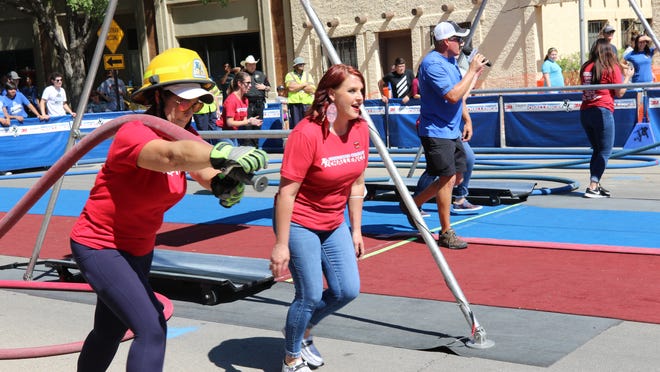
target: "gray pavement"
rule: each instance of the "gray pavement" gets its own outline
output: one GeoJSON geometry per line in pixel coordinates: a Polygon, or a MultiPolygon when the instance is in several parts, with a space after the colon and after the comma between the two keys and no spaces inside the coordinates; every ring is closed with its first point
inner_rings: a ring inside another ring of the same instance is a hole
{"type": "MultiPolygon", "coordinates": [[[[315,341],[327,362],[319,371],[433,371],[465,369],[484,371],[625,371],[659,370],[660,355],[657,351],[657,341],[660,337],[660,325],[589,317],[482,306],[472,306],[496,346],[485,350],[467,349],[457,340],[467,335],[466,322],[456,304],[449,303],[363,294],[353,303],[318,326],[315,341]]],[[[279,371],[283,345],[281,333],[287,303],[293,292],[289,284],[279,283],[269,289],[238,301],[210,306],[174,300],[174,314],[169,323],[169,335],[165,371],[279,371]]],[[[91,326],[94,296],[86,293],[67,293],[2,289],[0,293],[0,349],[31,347],[82,341],[91,326]]],[[[615,211],[619,210],[660,211],[660,173],[656,167],[608,169],[603,183],[613,192],[613,199],[592,200],[581,198],[588,171],[583,169],[550,169],[522,171],[513,173],[553,175],[575,179],[581,184],[580,190],[573,193],[530,197],[526,204],[551,208],[583,208],[615,211]]],[[[0,360],[0,371],[74,371],[77,353],[29,359],[0,360]]],[[[73,176],[66,179],[64,188],[89,189],[94,176],[73,176]]],[[[109,371],[123,371],[130,341],[122,344],[109,371]]],[[[22,280],[24,266],[0,270],[0,280],[22,280]]],[[[0,187],[29,187],[35,179],[0,179],[0,187]]],[[[44,266],[37,266],[36,280],[57,279],[44,266]]],[[[16,262],[25,263],[27,259],[0,255],[0,266],[16,262]]],[[[272,197],[276,188],[270,187],[264,194],[248,190],[250,196],[272,197]]],[[[384,169],[370,169],[367,176],[384,176],[384,169]]],[[[539,180],[540,186],[555,187],[559,184],[539,180]]],[[[72,171],[88,169],[94,166],[81,166],[72,171]]],[[[199,191],[194,186],[188,192],[199,191]]]]}

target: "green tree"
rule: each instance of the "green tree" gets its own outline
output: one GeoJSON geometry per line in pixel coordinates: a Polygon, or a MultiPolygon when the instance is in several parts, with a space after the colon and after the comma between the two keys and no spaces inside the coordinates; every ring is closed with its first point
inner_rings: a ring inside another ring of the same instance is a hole
{"type": "Polygon", "coordinates": [[[69,101],[74,103],[72,109],[76,108],[75,103],[80,97],[86,76],[85,52],[96,33],[102,22],[104,13],[108,4],[108,0],[69,0],[65,1],[45,0],[0,0],[0,2],[13,7],[20,12],[33,17],[36,21],[41,32],[48,37],[54,49],[55,55],[62,69],[63,74],[67,82],[67,92],[69,101]]]}
{"type": "Polygon", "coordinates": [[[576,52],[564,58],[558,59],[557,64],[562,68],[562,72],[564,76],[565,85],[580,85],[579,72],[581,66],[580,63],[580,53],[576,52]]]}

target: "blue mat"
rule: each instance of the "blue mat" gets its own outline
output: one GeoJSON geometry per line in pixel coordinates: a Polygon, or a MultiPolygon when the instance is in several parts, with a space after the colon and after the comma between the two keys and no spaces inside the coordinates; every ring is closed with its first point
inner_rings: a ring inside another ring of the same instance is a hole
{"type": "MultiPolygon", "coordinates": [[[[452,224],[459,235],[468,238],[479,238],[541,242],[549,242],[645,248],[660,248],[660,232],[653,227],[660,225],[660,213],[623,211],[546,208],[529,206],[522,204],[490,207],[485,205],[478,215],[452,216],[452,224]]],[[[172,223],[198,224],[205,223],[244,224],[262,226],[272,226],[272,199],[245,197],[240,203],[229,209],[221,207],[214,196],[204,193],[185,196],[183,200],[166,213],[164,221],[172,223]]],[[[362,231],[367,235],[379,235],[415,233],[400,210],[397,203],[381,201],[366,201],[364,206],[362,231]]],[[[61,190],[54,214],[60,216],[79,216],[89,192],[79,190],[61,190]]],[[[21,188],[0,188],[0,212],[7,212],[18,202],[27,189],[21,188]]],[[[433,233],[440,230],[436,204],[426,203],[423,209],[432,215],[424,220],[433,233]]],[[[28,213],[44,214],[50,194],[46,194],[28,213]]]]}

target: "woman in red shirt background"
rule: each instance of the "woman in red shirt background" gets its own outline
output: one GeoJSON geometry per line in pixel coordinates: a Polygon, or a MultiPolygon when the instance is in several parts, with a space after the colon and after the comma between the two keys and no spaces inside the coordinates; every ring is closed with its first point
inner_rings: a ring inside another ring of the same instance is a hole
{"type": "MultiPolygon", "coordinates": [[[[592,148],[592,154],[590,162],[590,182],[583,197],[592,198],[605,198],[611,196],[610,192],[601,186],[600,182],[607,165],[614,143],[614,97],[621,98],[625,93],[627,88],[611,89],[600,89],[595,86],[593,90],[583,90],[580,118],[581,124],[584,129],[592,148]]],[[[622,68],[608,40],[601,38],[596,41],[591,49],[588,61],[581,66],[580,73],[582,85],[615,84],[628,84],[634,72],[632,65],[623,66],[623,79],[622,75],[622,68]]]]}

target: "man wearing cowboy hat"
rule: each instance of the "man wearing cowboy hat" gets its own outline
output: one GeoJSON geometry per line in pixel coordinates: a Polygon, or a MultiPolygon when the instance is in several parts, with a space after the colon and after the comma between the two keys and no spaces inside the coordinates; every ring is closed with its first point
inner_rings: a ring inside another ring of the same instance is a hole
{"type": "Polygon", "coordinates": [[[287,102],[289,115],[289,129],[293,129],[298,122],[302,119],[309,106],[313,101],[316,88],[312,77],[308,72],[304,71],[305,63],[303,57],[296,57],[293,61],[293,70],[286,74],[285,79],[285,84],[288,94],[287,102]]]}
{"type": "MultiPolygon", "coordinates": [[[[252,79],[250,88],[246,95],[248,99],[248,117],[258,117],[259,119],[263,119],[263,114],[267,93],[270,89],[270,84],[267,77],[262,71],[256,70],[256,64],[260,61],[255,59],[253,55],[248,55],[247,58],[240,63],[244,67],[244,71],[250,75],[252,79]]],[[[258,147],[258,138],[252,138],[248,139],[239,139],[238,141],[240,145],[258,147]]],[[[241,130],[256,130],[261,127],[250,125],[245,125],[238,128],[241,130]]]]}

